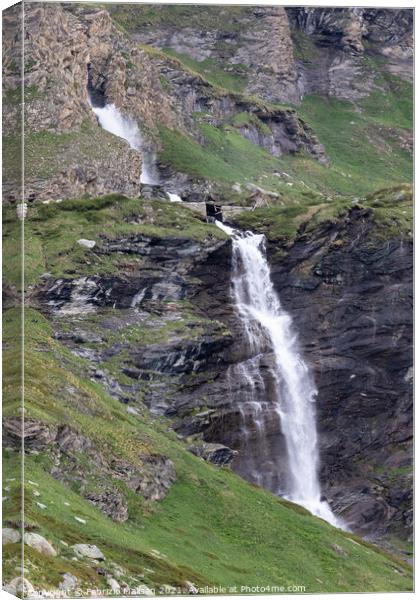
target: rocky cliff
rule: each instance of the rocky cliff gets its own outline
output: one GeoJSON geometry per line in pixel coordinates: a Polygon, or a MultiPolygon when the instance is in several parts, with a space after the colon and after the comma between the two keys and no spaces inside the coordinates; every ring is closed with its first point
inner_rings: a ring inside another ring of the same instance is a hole
{"type": "MultiPolygon", "coordinates": [[[[377,224],[371,208],[354,207],[335,223],[329,222],[314,229],[303,227],[291,246],[279,259],[278,254],[279,240],[273,239],[270,245],[272,256],[272,277],[284,306],[292,312],[307,355],[315,372],[318,389],[318,411],[322,464],[321,476],[326,496],[334,508],[345,517],[352,529],[377,540],[385,534],[410,539],[412,522],[412,472],[412,411],[411,396],[412,374],[412,243],[409,233],[401,231],[390,236],[386,235],[384,224],[377,224]]],[[[410,192],[397,189],[373,197],[368,204],[388,206],[401,203],[400,211],[406,208],[410,192]]]]}
{"type": "MultiPolygon", "coordinates": [[[[229,177],[221,171],[223,165],[201,164],[200,157],[215,145],[233,146],[228,154],[239,153],[238,159],[220,156],[232,174],[232,182],[247,178],[246,173],[233,175],[238,162],[245,165],[250,149],[241,146],[243,139],[275,156],[290,155],[299,157],[295,165],[301,167],[305,153],[326,167],[313,166],[312,184],[321,189],[345,186],[346,173],[341,168],[334,178],[345,180],[331,184],[328,166],[334,161],[335,148],[328,148],[332,141],[312,118],[313,94],[356,102],[353,130],[357,138],[360,113],[367,113],[371,130],[372,156],[379,151],[400,153],[410,147],[410,137],[391,116],[402,107],[388,100],[409,92],[404,83],[412,77],[412,16],[410,11],[331,10],[267,8],[202,7],[196,10],[185,7],[136,7],[116,5],[107,10],[70,4],[55,6],[34,2],[26,12],[25,62],[26,196],[29,201],[102,194],[117,191],[133,196],[138,190],[141,156],[132,152],[124,143],[100,129],[89,105],[89,95],[98,103],[114,103],[126,115],[137,120],[143,134],[145,147],[159,155],[161,179],[182,188],[186,199],[197,189],[207,191],[210,181],[226,202],[229,177]],[[386,121],[379,119],[368,99],[370,95],[386,105],[386,121]],[[198,145],[190,147],[194,161],[181,160],[191,134],[198,145]],[[107,149],[113,148],[114,161],[109,163],[107,149]]],[[[4,19],[4,142],[11,160],[5,163],[5,198],[15,199],[19,196],[18,137],[21,110],[20,85],[21,78],[20,38],[10,35],[19,25],[19,10],[9,11],[4,19]]],[[[295,185],[301,185],[298,172],[290,174],[295,185]]],[[[279,180],[269,184],[279,189],[279,180]]]]}
{"type": "Polygon", "coordinates": [[[6,580],[11,591],[21,584],[14,572],[19,553],[20,492],[15,472],[24,435],[27,473],[25,484],[25,545],[30,575],[23,585],[69,592],[87,584],[118,591],[134,587],[141,594],[196,591],[210,585],[240,586],[244,581],[293,584],[305,578],[306,591],[409,590],[412,525],[412,159],[412,11],[402,10],[108,5],[32,3],[26,7],[25,52],[25,199],[29,204],[25,225],[26,376],[25,428],[20,428],[19,359],[20,227],[15,204],[20,198],[19,129],[21,36],[12,35],[20,16],[18,6],[4,14],[5,211],[4,216],[6,362],[4,427],[6,454],[6,580]],[[353,533],[339,531],[271,493],[279,483],[268,476],[274,455],[280,480],[288,462],[273,392],[271,347],[255,357],[231,300],[231,239],[206,218],[218,211],[229,224],[265,234],[273,284],[293,322],[302,352],[316,379],[322,489],[333,510],[347,522],[353,533]],[[138,124],[143,145],[137,150],[101,128],[90,106],[112,104],[138,124]],[[244,364],[254,365],[256,386],[263,394],[267,437],[263,446],[244,404],[247,388],[242,375],[244,364]],[[146,154],[152,157],[160,185],[139,184],[146,154]],[[290,538],[315,571],[299,564],[283,550],[290,538]],[[167,192],[178,193],[184,202],[169,202],[167,192]],[[400,553],[404,563],[377,546],[400,553]]]}
{"type": "MultiPolygon", "coordinates": [[[[157,126],[192,134],[200,140],[202,135],[193,118],[196,113],[202,113],[217,126],[231,120],[236,114],[248,111],[256,115],[255,125],[244,123],[243,131],[255,144],[263,146],[276,155],[305,149],[316,158],[326,162],[323,148],[309,128],[293,111],[264,106],[253,100],[212,85],[197,72],[189,70],[180,61],[151,52],[151,48],[141,47],[127,34],[116,27],[107,11],[68,4],[53,7],[48,4],[34,3],[25,12],[25,109],[24,114],[26,166],[25,196],[28,201],[102,194],[117,191],[130,195],[138,193],[141,155],[133,152],[122,142],[101,130],[90,107],[89,96],[98,104],[113,103],[126,114],[138,121],[145,138],[145,146],[156,150],[162,147],[157,126]],[[112,148],[113,161],[108,160],[112,148]],[[38,159],[41,148],[41,165],[38,159]]],[[[4,22],[4,118],[5,144],[12,159],[5,164],[5,198],[15,201],[19,196],[19,173],[15,165],[21,116],[21,39],[11,34],[19,28],[20,18],[19,9],[7,13],[4,22]]],[[[291,49],[290,35],[287,40],[291,49]]]]}

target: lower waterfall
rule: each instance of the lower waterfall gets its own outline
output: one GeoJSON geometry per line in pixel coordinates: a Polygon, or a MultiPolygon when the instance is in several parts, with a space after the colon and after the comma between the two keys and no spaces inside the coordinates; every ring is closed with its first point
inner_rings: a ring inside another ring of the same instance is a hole
{"type": "MultiPolygon", "coordinates": [[[[337,527],[346,528],[332,512],[327,502],[322,500],[321,489],[318,475],[319,457],[315,412],[315,397],[317,392],[312,376],[299,351],[296,336],[293,330],[291,317],[283,310],[270,278],[270,270],[265,254],[265,239],[263,235],[239,232],[217,221],[216,225],[231,236],[233,245],[232,270],[233,296],[253,357],[239,365],[240,370],[236,375],[241,379],[246,390],[245,397],[242,391],[242,411],[253,419],[253,431],[259,438],[262,462],[268,460],[265,445],[269,420],[278,417],[284,438],[287,457],[286,475],[282,476],[275,472],[270,475],[275,484],[273,491],[289,500],[298,504],[337,527]],[[268,419],[263,417],[267,407],[265,388],[259,370],[259,360],[268,346],[273,351],[273,360],[270,396],[275,400],[268,419]]],[[[280,470],[280,463],[272,458],[270,464],[272,470],[280,470]]],[[[248,430],[245,416],[243,422],[244,428],[243,435],[247,438],[248,430]]],[[[264,485],[264,480],[259,478],[257,473],[254,477],[255,482],[264,485]]],[[[258,465],[254,459],[253,467],[258,471],[258,465]]]]}

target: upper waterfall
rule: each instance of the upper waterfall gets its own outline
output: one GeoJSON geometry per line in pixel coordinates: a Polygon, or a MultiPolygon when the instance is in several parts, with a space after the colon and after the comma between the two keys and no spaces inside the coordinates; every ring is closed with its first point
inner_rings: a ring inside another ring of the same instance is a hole
{"type": "MultiPolygon", "coordinates": [[[[216,221],[217,225],[233,238],[233,291],[236,307],[244,327],[249,346],[255,357],[261,356],[268,342],[274,357],[272,372],[274,392],[274,410],[270,418],[277,412],[285,442],[287,457],[287,476],[273,491],[298,504],[337,527],[344,526],[322,498],[318,474],[319,455],[315,413],[315,398],[317,391],[311,374],[298,349],[297,338],[292,326],[292,319],[282,307],[271,280],[269,267],[265,254],[265,236],[248,232],[242,234],[216,221]]],[[[261,438],[260,445],[264,447],[268,423],[263,414],[267,407],[267,398],[257,394],[256,378],[260,388],[263,384],[254,360],[249,360],[241,364],[241,378],[247,382],[249,391],[245,398],[246,407],[241,407],[247,418],[252,415],[255,423],[253,429],[261,438]]],[[[280,462],[271,460],[270,466],[275,470],[280,468],[280,462]]],[[[271,480],[278,481],[282,478],[274,472],[271,480]]],[[[263,484],[257,474],[254,480],[263,484]]],[[[244,416],[244,430],[248,427],[244,416]]],[[[257,471],[259,465],[253,465],[257,471]]]]}
{"type": "Polygon", "coordinates": [[[152,154],[144,150],[143,145],[143,140],[137,124],[134,120],[124,116],[114,104],[108,104],[103,107],[96,107],[91,104],[92,109],[98,118],[100,126],[107,131],[127,141],[131,147],[135,150],[143,152],[143,157],[142,169],[140,177],[140,183],[151,185],[158,185],[158,176],[154,167],[154,162],[152,154]]]}

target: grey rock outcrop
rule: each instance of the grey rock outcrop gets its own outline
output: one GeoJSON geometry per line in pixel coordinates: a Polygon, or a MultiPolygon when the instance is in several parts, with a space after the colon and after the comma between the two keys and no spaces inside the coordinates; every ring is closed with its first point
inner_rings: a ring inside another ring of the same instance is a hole
{"type": "Polygon", "coordinates": [[[198,445],[194,445],[189,448],[191,452],[207,461],[220,466],[229,465],[238,453],[235,451],[221,444],[203,443],[198,445]]]}
{"type": "MultiPolygon", "coordinates": [[[[175,468],[171,460],[162,455],[139,455],[139,464],[134,465],[124,461],[112,459],[98,449],[92,441],[66,425],[51,426],[34,419],[25,419],[24,437],[26,453],[35,450],[48,452],[55,462],[51,472],[55,478],[66,483],[77,484],[83,496],[107,516],[118,522],[126,521],[128,517],[128,505],[125,496],[110,482],[113,478],[125,481],[128,486],[148,500],[159,501],[163,499],[176,479],[175,468]],[[101,484],[99,491],[92,491],[87,484],[88,480],[93,474],[101,484]],[[85,460],[82,465],[79,460],[80,453],[84,454],[85,460]]],[[[17,450],[21,449],[22,424],[20,418],[4,418],[3,429],[8,447],[17,450]]],[[[37,548],[41,552],[55,551],[39,534],[26,533],[24,542],[37,548]]],[[[7,540],[14,539],[20,532],[7,528],[5,535],[7,540]]],[[[79,409],[84,412],[83,402],[79,400],[79,409]]]]}
{"type": "Polygon", "coordinates": [[[411,9],[387,9],[383,10],[364,8],[286,8],[291,24],[295,47],[301,49],[301,40],[299,36],[303,34],[312,46],[312,51],[304,53],[304,57],[297,60],[298,84],[301,96],[314,93],[319,93],[349,100],[356,101],[368,95],[377,87],[375,71],[370,68],[369,60],[379,60],[384,68],[404,79],[411,80],[413,76],[413,13],[411,9]]]}
{"type": "Polygon", "coordinates": [[[76,576],[70,573],[64,573],[63,578],[59,585],[59,589],[64,591],[64,592],[68,593],[72,591],[76,588],[78,584],[78,580],[76,576]]]}
{"type": "MultiPolygon", "coordinates": [[[[77,16],[61,6],[44,3],[33,3],[25,10],[25,159],[25,196],[28,201],[68,198],[86,194],[97,195],[119,191],[128,195],[138,194],[141,162],[140,154],[131,150],[126,142],[101,130],[89,105],[88,92],[88,65],[99,56],[110,56],[116,51],[121,35],[114,29],[107,11],[83,11],[77,16]]],[[[18,143],[15,132],[19,131],[21,108],[19,93],[22,75],[19,68],[20,39],[13,34],[20,29],[20,13],[18,9],[7,13],[4,18],[3,50],[4,54],[3,77],[6,100],[4,104],[4,125],[11,161],[17,161],[12,151],[18,143]]],[[[5,200],[16,201],[20,194],[19,171],[12,163],[5,162],[5,200]]]]}
{"type": "Polygon", "coordinates": [[[141,494],[145,499],[153,501],[159,501],[163,499],[172,485],[176,480],[176,472],[173,462],[167,457],[160,455],[142,455],[143,469],[133,469],[130,465],[123,461],[117,460],[113,462],[113,468],[117,476],[123,480],[134,491],[141,494]]]}
{"type": "Polygon", "coordinates": [[[113,520],[117,522],[125,522],[128,518],[128,507],[124,495],[116,490],[106,490],[101,492],[87,492],[85,496],[92,504],[113,520]]]}
{"type": "MultiPolygon", "coordinates": [[[[251,127],[241,130],[246,137],[276,155],[306,150],[321,162],[327,162],[324,149],[310,128],[290,109],[261,107],[258,102],[232,91],[219,89],[169,56],[147,51],[116,27],[107,10],[68,4],[58,5],[32,3],[26,8],[25,31],[25,116],[26,120],[25,153],[25,193],[27,202],[44,201],[78,197],[85,195],[98,196],[115,191],[130,196],[138,195],[142,153],[131,149],[125,141],[101,129],[91,108],[89,94],[96,105],[113,104],[146,132],[143,142],[145,151],[161,149],[157,124],[194,135],[199,144],[202,136],[193,115],[198,111],[209,114],[214,125],[221,125],[240,111],[255,113],[268,130],[264,137],[251,127]]],[[[297,99],[297,79],[288,21],[283,7],[268,9],[247,9],[241,17],[244,23],[244,37],[231,61],[232,68],[243,61],[249,74],[248,93],[268,95],[270,100],[297,99]]],[[[4,49],[4,85],[5,89],[4,118],[9,160],[5,165],[4,194],[6,200],[17,202],[19,197],[19,144],[16,134],[20,124],[20,41],[12,35],[19,22],[19,10],[11,10],[5,18],[4,49]]],[[[161,180],[170,186],[180,177],[175,189],[194,198],[196,186],[205,187],[206,183],[193,181],[186,174],[166,173],[167,165],[159,164],[161,180]]]]}
{"type": "MultiPolygon", "coordinates": [[[[293,55],[293,49],[287,16],[284,8],[279,6],[274,7],[244,7],[240,10],[233,10],[229,7],[223,7],[221,16],[219,7],[201,7],[202,11],[207,13],[208,21],[204,36],[201,23],[175,21],[163,28],[153,28],[143,27],[133,32],[134,39],[163,48],[172,48],[180,54],[184,54],[199,62],[208,59],[216,60],[223,64],[227,73],[241,73],[241,69],[248,78],[245,87],[247,93],[260,95],[264,99],[275,102],[294,102],[298,101],[297,77],[293,55]],[[231,28],[226,30],[218,27],[220,17],[231,23],[231,28]]],[[[166,7],[157,9],[165,11],[166,7]]]]}

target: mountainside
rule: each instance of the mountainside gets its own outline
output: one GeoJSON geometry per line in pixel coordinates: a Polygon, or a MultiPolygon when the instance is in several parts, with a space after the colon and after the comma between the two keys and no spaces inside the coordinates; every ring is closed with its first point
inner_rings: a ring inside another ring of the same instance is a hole
{"type": "Polygon", "coordinates": [[[141,595],[180,593],[251,593],[240,586],[311,592],[411,590],[412,483],[412,10],[107,4],[32,3],[26,6],[25,34],[19,33],[20,4],[3,12],[4,274],[5,377],[4,582],[8,591],[19,592],[21,494],[17,472],[22,444],[20,371],[21,215],[20,148],[22,38],[25,46],[25,326],[25,483],[24,487],[26,591],[58,588],[63,596],[88,588],[141,595]],[[317,386],[316,409],[322,497],[347,527],[342,531],[277,495],[287,476],[287,446],[276,399],[275,356],[268,337],[258,352],[249,342],[232,296],[232,238],[213,224],[215,215],[233,227],[264,234],[274,289],[291,318],[299,347],[317,386]],[[104,129],[97,111],[112,104],[123,123],[140,131],[134,145],[104,129]],[[262,399],[264,437],[247,401],[250,366],[256,370],[253,387],[262,399]]]}

